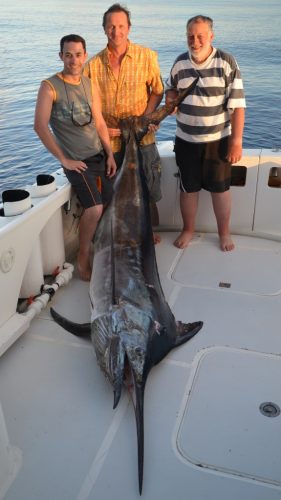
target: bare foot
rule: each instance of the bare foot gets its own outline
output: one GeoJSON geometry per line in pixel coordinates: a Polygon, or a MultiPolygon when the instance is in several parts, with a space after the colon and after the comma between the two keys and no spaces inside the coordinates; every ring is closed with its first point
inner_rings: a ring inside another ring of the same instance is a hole
{"type": "Polygon", "coordinates": [[[193,235],[193,233],[192,232],[183,230],[174,242],[174,246],[175,246],[180,249],[186,248],[189,244],[192,239],[193,235]]]}
{"type": "Polygon", "coordinates": [[[159,244],[161,242],[161,238],[159,234],[155,233],[153,233],[153,238],[154,244],[159,244]]]}
{"type": "Polygon", "coordinates": [[[224,236],[220,236],[220,247],[222,251],[232,251],[235,247],[234,243],[233,242],[230,234],[224,236]]]}
{"type": "Polygon", "coordinates": [[[90,281],[91,277],[92,270],[89,261],[89,255],[78,253],[77,262],[77,266],[80,277],[81,280],[86,281],[90,281]]]}

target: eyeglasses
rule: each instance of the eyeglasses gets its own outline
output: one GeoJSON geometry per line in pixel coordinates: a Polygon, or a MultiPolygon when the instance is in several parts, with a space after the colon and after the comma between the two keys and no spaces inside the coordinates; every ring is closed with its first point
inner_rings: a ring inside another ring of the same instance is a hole
{"type": "Polygon", "coordinates": [[[69,107],[70,109],[71,107],[71,120],[74,126],[79,127],[83,127],[90,124],[92,120],[92,111],[88,101],[84,85],[82,78],[81,77],[81,82],[83,87],[86,99],[85,103],[87,107],[86,110],[82,109],[82,105],[77,106],[75,110],[75,104],[76,103],[72,102],[72,106],[70,107],[70,103],[65,82],[63,77],[63,79],[65,90],[66,95],[69,107]],[[78,119],[82,117],[81,116],[85,117],[86,122],[85,120],[82,124],[80,120],[78,119]]]}

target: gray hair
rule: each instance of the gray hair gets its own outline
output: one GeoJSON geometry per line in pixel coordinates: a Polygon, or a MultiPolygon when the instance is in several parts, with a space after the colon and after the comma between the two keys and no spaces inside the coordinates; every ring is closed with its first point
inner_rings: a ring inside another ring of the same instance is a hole
{"type": "Polygon", "coordinates": [[[200,22],[204,22],[208,24],[211,31],[213,30],[213,21],[210,17],[202,15],[196,15],[188,20],[187,23],[186,27],[188,31],[188,29],[191,24],[200,22]]]}

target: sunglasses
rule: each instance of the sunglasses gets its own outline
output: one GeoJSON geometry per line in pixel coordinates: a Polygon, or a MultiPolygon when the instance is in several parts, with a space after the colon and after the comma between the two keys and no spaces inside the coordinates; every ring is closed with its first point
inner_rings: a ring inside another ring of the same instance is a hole
{"type": "MultiPolygon", "coordinates": [[[[81,80],[82,84],[85,95],[86,100],[85,103],[87,107],[86,111],[83,111],[83,115],[85,116],[86,120],[82,122],[78,120],[81,118],[81,105],[76,108],[77,109],[75,112],[75,104],[76,103],[72,102],[71,111],[71,120],[74,126],[79,127],[83,127],[90,124],[92,120],[92,111],[87,99],[87,97],[84,85],[82,78],[81,80]]],[[[69,97],[67,91],[66,85],[64,79],[63,79],[65,90],[66,95],[69,107],[70,109],[70,104],[69,97]]]]}
{"type": "Polygon", "coordinates": [[[72,102],[71,113],[71,120],[73,124],[77,127],[83,127],[90,124],[92,120],[92,111],[90,106],[88,102],[87,103],[87,109],[83,114],[83,118],[84,116],[86,121],[84,121],[81,123],[82,122],[78,119],[81,118],[81,107],[78,108],[80,109],[75,110],[75,104],[76,103],[72,102]]]}

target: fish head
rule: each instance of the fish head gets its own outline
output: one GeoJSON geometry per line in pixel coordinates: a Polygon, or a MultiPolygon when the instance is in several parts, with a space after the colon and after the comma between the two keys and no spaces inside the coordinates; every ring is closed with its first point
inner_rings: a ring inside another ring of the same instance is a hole
{"type": "Polygon", "coordinates": [[[107,315],[101,316],[95,319],[92,324],[92,340],[95,350],[98,362],[102,370],[112,385],[114,393],[114,408],[116,407],[120,399],[124,382],[130,384],[136,385],[144,387],[148,371],[148,360],[149,352],[148,345],[152,327],[152,322],[150,316],[139,308],[131,304],[120,304],[114,305],[107,315]]]}
{"type": "Polygon", "coordinates": [[[153,326],[153,322],[149,313],[129,303],[120,309],[115,317],[115,330],[118,337],[124,353],[124,359],[126,364],[134,379],[135,383],[140,384],[144,384],[147,376],[148,346],[149,340],[153,326]]]}

